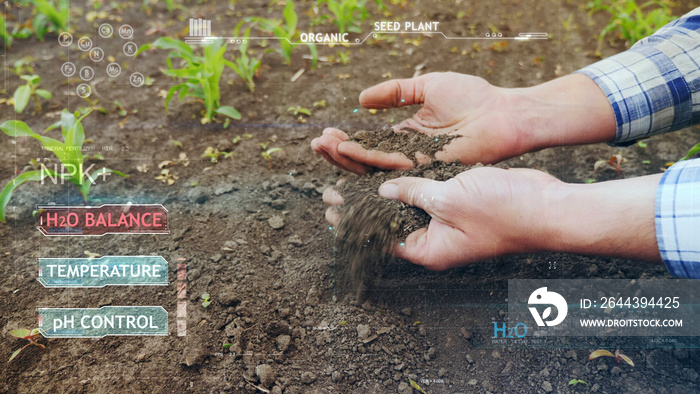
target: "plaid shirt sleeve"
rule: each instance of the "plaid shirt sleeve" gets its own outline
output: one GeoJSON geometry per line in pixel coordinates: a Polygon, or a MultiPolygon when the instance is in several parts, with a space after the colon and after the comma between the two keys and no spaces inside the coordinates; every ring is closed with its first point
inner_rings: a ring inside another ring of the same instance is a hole
{"type": "Polygon", "coordinates": [[[596,82],[611,103],[616,119],[617,127],[616,136],[611,145],[628,146],[634,144],[638,138],[643,138],[653,135],[678,130],[700,122],[700,7],[659,29],[656,33],[639,41],[630,49],[586,67],[576,72],[586,75],[596,82]]]}
{"type": "Polygon", "coordinates": [[[668,270],[673,276],[700,279],[700,159],[677,162],[664,173],[657,189],[655,222],[657,239],[660,252],[668,270]]]}

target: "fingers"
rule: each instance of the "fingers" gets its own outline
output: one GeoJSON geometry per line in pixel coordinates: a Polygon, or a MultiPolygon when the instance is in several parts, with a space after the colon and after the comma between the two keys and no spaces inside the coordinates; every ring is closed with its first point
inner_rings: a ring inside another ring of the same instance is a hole
{"type": "Polygon", "coordinates": [[[342,205],[344,201],[342,195],[336,190],[333,187],[329,187],[323,191],[323,200],[325,204],[332,205],[342,205]]]}
{"type": "Polygon", "coordinates": [[[360,94],[360,103],[363,107],[380,109],[385,108],[396,108],[408,105],[421,104],[424,102],[424,88],[427,82],[433,78],[437,74],[432,73],[409,79],[399,79],[386,81],[365,90],[360,94]]]}
{"type": "Polygon", "coordinates": [[[325,217],[326,221],[330,223],[332,226],[336,226],[340,223],[341,217],[340,213],[333,207],[328,207],[325,213],[325,217]]]}
{"type": "Polygon", "coordinates": [[[396,152],[391,153],[366,149],[354,142],[342,142],[336,147],[339,154],[353,159],[357,162],[362,163],[368,166],[391,170],[405,170],[413,168],[414,163],[403,154],[396,152]]]}
{"type": "Polygon", "coordinates": [[[436,198],[439,202],[440,192],[440,188],[443,183],[424,178],[414,177],[404,177],[391,180],[386,182],[379,187],[378,192],[380,196],[391,199],[397,199],[410,205],[418,207],[422,209],[432,216],[436,216],[436,198]]]}
{"type": "Polygon", "coordinates": [[[330,163],[342,169],[359,174],[364,174],[370,171],[368,167],[339,152],[338,148],[341,143],[349,138],[345,133],[337,129],[329,128],[323,131],[323,135],[311,141],[311,145],[312,149],[323,156],[330,163]]]}

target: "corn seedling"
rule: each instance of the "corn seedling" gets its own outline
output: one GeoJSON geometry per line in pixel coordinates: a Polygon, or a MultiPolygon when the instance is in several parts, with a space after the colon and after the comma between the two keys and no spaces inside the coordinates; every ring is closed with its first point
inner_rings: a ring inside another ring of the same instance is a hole
{"type": "Polygon", "coordinates": [[[41,103],[39,99],[42,98],[49,100],[52,98],[52,94],[47,90],[38,88],[38,86],[41,81],[41,77],[37,75],[22,75],[19,77],[27,83],[20,86],[14,92],[15,111],[18,113],[22,113],[28,104],[30,99],[33,98],[35,103],[35,113],[40,113],[42,109],[41,103]]]}
{"type": "Polygon", "coordinates": [[[641,39],[650,35],[663,26],[675,19],[667,5],[663,1],[657,0],[650,0],[640,5],[634,0],[611,0],[607,2],[597,1],[593,1],[587,4],[591,13],[600,10],[605,10],[609,13],[611,17],[608,23],[602,31],[599,37],[598,48],[595,55],[601,56],[601,48],[606,36],[611,33],[617,32],[619,37],[625,40],[628,46],[641,39]]]}
{"type": "Polygon", "coordinates": [[[318,108],[325,108],[326,106],[326,101],[325,99],[321,99],[323,100],[316,101],[313,103],[313,107],[318,108]]]}
{"type": "MultiPolygon", "coordinates": [[[[231,62],[226,61],[228,66],[236,72],[246,84],[251,92],[254,92],[255,87],[254,78],[261,65],[261,60],[256,58],[249,57],[247,52],[251,27],[249,27],[245,32],[239,46],[240,55],[231,62]]],[[[236,29],[235,35],[238,36],[241,24],[239,24],[236,29]]]]}
{"type": "Polygon", "coordinates": [[[296,116],[304,115],[311,116],[311,112],[309,109],[296,105],[297,106],[292,106],[287,109],[287,112],[289,112],[296,116]]]}
{"type": "Polygon", "coordinates": [[[284,150],[281,148],[270,148],[268,149],[267,149],[261,153],[262,157],[268,160],[269,164],[269,169],[272,170],[272,153],[284,150]]]}
{"type": "Polygon", "coordinates": [[[14,190],[22,184],[28,181],[42,182],[48,175],[56,184],[59,179],[69,181],[78,187],[84,201],[87,202],[91,187],[97,177],[112,173],[124,177],[128,176],[120,172],[103,167],[88,175],[87,172],[93,165],[84,170],[84,160],[87,155],[82,154],[82,147],[85,140],[84,130],[81,122],[88,114],[81,115],[72,113],[64,109],[61,114],[61,120],[49,127],[47,131],[60,127],[62,132],[62,141],[34,132],[24,121],[10,120],[0,124],[0,130],[11,137],[30,137],[39,140],[42,144],[45,150],[52,151],[62,164],[62,172],[58,173],[54,170],[50,169],[44,165],[38,171],[26,171],[10,181],[0,193],[0,221],[5,222],[5,209],[14,190]],[[70,171],[66,174],[64,170],[70,171]]]}
{"type": "MultiPolygon", "coordinates": [[[[366,4],[368,0],[318,0],[318,5],[326,4],[327,8],[334,16],[333,22],[338,28],[340,35],[347,32],[358,33],[362,33],[361,24],[369,17],[369,13],[366,4]]],[[[375,4],[381,9],[384,8],[382,0],[374,0],[375,4]]]]}
{"type": "MultiPolygon", "coordinates": [[[[288,0],[283,11],[283,16],[284,20],[270,19],[255,17],[247,19],[247,21],[257,22],[262,30],[270,33],[279,40],[280,48],[275,50],[271,49],[266,52],[279,52],[285,59],[284,63],[288,65],[292,65],[292,54],[295,48],[293,43],[297,36],[297,23],[298,19],[294,7],[293,1],[288,0]]],[[[318,54],[315,45],[306,43],[312,56],[312,68],[315,68],[318,58],[318,54]]]]}
{"type": "Polygon", "coordinates": [[[6,22],[5,19],[4,14],[0,13],[0,39],[4,42],[7,47],[11,46],[13,40],[13,36],[7,30],[6,22]]]}
{"type": "Polygon", "coordinates": [[[37,342],[37,341],[41,336],[38,329],[29,330],[27,329],[9,330],[9,334],[17,338],[24,339],[30,342],[25,345],[25,346],[13,352],[8,361],[8,363],[17,357],[23,350],[32,345],[36,346],[42,349],[45,349],[45,346],[37,342]]]}
{"type": "Polygon", "coordinates": [[[180,101],[187,97],[193,97],[202,101],[205,107],[205,115],[202,119],[203,124],[212,122],[216,113],[227,117],[224,123],[224,127],[228,126],[230,119],[240,119],[241,115],[233,106],[220,106],[220,81],[224,67],[228,63],[224,58],[226,46],[222,39],[215,40],[212,44],[204,47],[202,56],[196,55],[189,45],[181,41],[168,37],[162,37],[150,44],[146,44],[140,47],[137,54],[152,47],[171,50],[167,58],[167,69],[161,69],[165,75],[185,80],[185,82],[177,84],[170,88],[165,99],[165,108],[167,113],[170,101],[177,95],[180,101]],[[182,68],[174,68],[172,59],[181,59],[182,68]]]}
{"type": "Polygon", "coordinates": [[[618,364],[620,364],[620,360],[624,361],[628,364],[633,367],[635,366],[632,360],[627,356],[623,354],[617,349],[614,354],[606,350],[600,349],[601,350],[596,350],[592,352],[589,356],[589,361],[603,356],[608,357],[612,357],[616,359],[618,364]]]}
{"type": "Polygon", "coordinates": [[[582,380],[578,379],[573,379],[567,384],[570,386],[574,387],[578,385],[578,384],[582,384],[588,386],[590,385],[586,382],[582,380]]]}
{"type": "Polygon", "coordinates": [[[690,149],[688,153],[681,159],[679,160],[681,161],[689,159],[695,155],[696,154],[700,152],[700,143],[698,143],[690,149]]]}
{"type": "Polygon", "coordinates": [[[219,157],[222,156],[225,158],[227,158],[231,157],[232,153],[233,152],[220,151],[217,149],[210,146],[208,146],[202,156],[204,158],[209,158],[212,163],[214,163],[218,162],[219,157]]]}
{"type": "Polygon", "coordinates": [[[37,12],[32,22],[34,32],[39,40],[43,41],[44,35],[50,31],[57,33],[67,30],[67,26],[69,18],[69,0],[34,0],[33,3],[37,12]]]}

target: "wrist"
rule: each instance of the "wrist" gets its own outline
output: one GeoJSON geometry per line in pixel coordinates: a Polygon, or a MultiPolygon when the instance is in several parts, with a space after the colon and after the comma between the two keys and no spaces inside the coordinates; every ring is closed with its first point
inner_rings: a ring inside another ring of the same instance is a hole
{"type": "Polygon", "coordinates": [[[656,189],[661,174],[594,184],[570,184],[562,183],[552,186],[545,192],[547,209],[543,215],[545,222],[544,236],[539,245],[539,250],[568,252],[572,253],[602,255],[660,262],[661,258],[659,253],[655,225],[655,203],[656,189]]]}
{"type": "Polygon", "coordinates": [[[529,88],[506,89],[509,105],[515,118],[514,126],[522,142],[524,152],[534,151],[549,147],[613,141],[616,133],[616,122],[612,108],[604,93],[592,79],[580,74],[573,74],[529,88]]]}

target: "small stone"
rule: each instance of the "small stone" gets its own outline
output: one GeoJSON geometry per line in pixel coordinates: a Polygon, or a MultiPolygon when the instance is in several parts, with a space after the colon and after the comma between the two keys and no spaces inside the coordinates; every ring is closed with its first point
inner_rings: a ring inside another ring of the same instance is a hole
{"type": "Polygon", "coordinates": [[[274,200],[270,203],[271,207],[275,209],[282,210],[285,208],[286,204],[286,200],[284,199],[278,199],[274,200]]]}
{"type": "Polygon", "coordinates": [[[302,246],[303,244],[303,242],[299,236],[295,234],[295,235],[290,236],[287,240],[288,243],[297,246],[302,246]]]}
{"type": "Polygon", "coordinates": [[[142,350],[137,356],[135,360],[136,363],[143,361],[146,357],[146,351],[144,350],[142,350]]]}
{"type": "Polygon", "coordinates": [[[279,308],[278,311],[279,315],[281,318],[285,318],[289,316],[290,314],[290,308],[279,308]]]}
{"type": "Polygon", "coordinates": [[[591,386],[591,391],[594,392],[598,392],[598,391],[600,388],[599,384],[596,383],[591,386]]]}
{"type": "Polygon", "coordinates": [[[291,336],[289,335],[283,334],[278,336],[276,340],[279,351],[284,352],[289,348],[291,341],[291,336]]]}
{"type": "Polygon", "coordinates": [[[569,359],[576,360],[577,360],[577,352],[574,350],[570,350],[566,352],[564,356],[569,359]]]}
{"type": "Polygon", "coordinates": [[[544,369],[540,371],[539,375],[543,377],[548,377],[550,376],[550,372],[548,368],[544,368],[544,369]]]}
{"type": "Polygon", "coordinates": [[[438,377],[443,378],[446,376],[447,372],[445,368],[440,368],[438,371],[438,377]]]}
{"type": "Polygon", "coordinates": [[[331,380],[336,383],[340,381],[342,378],[342,373],[339,371],[333,371],[331,375],[331,380]]]}
{"type": "Polygon", "coordinates": [[[406,316],[411,316],[412,312],[412,309],[409,307],[408,307],[401,310],[401,313],[406,316]]]}
{"type": "Polygon", "coordinates": [[[413,390],[409,385],[409,384],[405,382],[401,382],[398,386],[398,393],[401,394],[413,394],[413,390]]]}
{"type": "Polygon", "coordinates": [[[468,363],[470,364],[474,364],[474,361],[471,355],[467,354],[465,358],[468,363]]]}
{"type": "Polygon", "coordinates": [[[607,371],[608,368],[607,365],[604,364],[600,364],[597,366],[597,370],[598,372],[607,371]]]}
{"type": "Polygon", "coordinates": [[[461,329],[460,327],[460,332],[462,335],[466,340],[470,340],[472,338],[472,334],[471,331],[467,330],[466,328],[462,327],[461,329]]]}
{"type": "Polygon", "coordinates": [[[401,371],[405,368],[405,364],[403,363],[400,364],[395,366],[394,369],[397,371],[401,371]]]}
{"type": "Polygon", "coordinates": [[[260,383],[265,387],[269,387],[274,383],[275,379],[275,372],[272,366],[265,364],[260,364],[255,369],[256,376],[260,379],[260,383]]]}
{"type": "Polygon", "coordinates": [[[468,385],[473,386],[477,385],[478,381],[475,379],[470,379],[467,383],[468,385]]]}
{"type": "Polygon", "coordinates": [[[233,184],[225,184],[225,185],[218,187],[214,190],[214,194],[218,196],[223,194],[230,193],[234,191],[234,187],[233,184]]]}
{"type": "Polygon", "coordinates": [[[542,384],[542,388],[545,392],[549,392],[548,393],[553,391],[553,387],[551,383],[552,382],[546,381],[545,380],[542,384]]]}
{"type": "Polygon", "coordinates": [[[491,355],[492,357],[497,359],[501,357],[501,355],[499,351],[495,350],[494,350],[491,355]]]}
{"type": "Polygon", "coordinates": [[[285,224],[284,221],[283,217],[278,215],[275,215],[268,219],[268,223],[272,228],[277,230],[283,228],[285,224]]]}
{"type": "Polygon", "coordinates": [[[593,264],[587,268],[587,276],[593,276],[597,275],[598,271],[598,269],[597,265],[593,264]]]}
{"type": "Polygon", "coordinates": [[[501,375],[508,375],[512,373],[514,366],[514,362],[512,361],[508,361],[506,365],[502,371],[501,370],[501,375]]]}
{"type": "Polygon", "coordinates": [[[222,250],[227,251],[232,251],[236,249],[238,245],[235,241],[232,241],[228,240],[230,241],[225,241],[223,246],[222,249],[222,250]]]}
{"type": "Polygon", "coordinates": [[[610,373],[614,375],[618,375],[622,373],[621,367],[615,366],[610,370],[610,373]]]}
{"type": "Polygon", "coordinates": [[[275,386],[271,389],[271,393],[274,394],[282,394],[282,388],[279,386],[275,386]]]}
{"type": "Polygon", "coordinates": [[[314,373],[310,372],[303,372],[301,375],[301,382],[304,384],[309,384],[313,383],[316,379],[316,375],[314,373]]]}
{"type": "Polygon", "coordinates": [[[357,329],[358,339],[363,340],[368,338],[370,334],[371,331],[369,326],[361,324],[357,326],[357,329]]]}
{"type": "Polygon", "coordinates": [[[213,255],[209,258],[214,262],[219,262],[221,260],[222,256],[222,255],[218,253],[213,255]]]}

